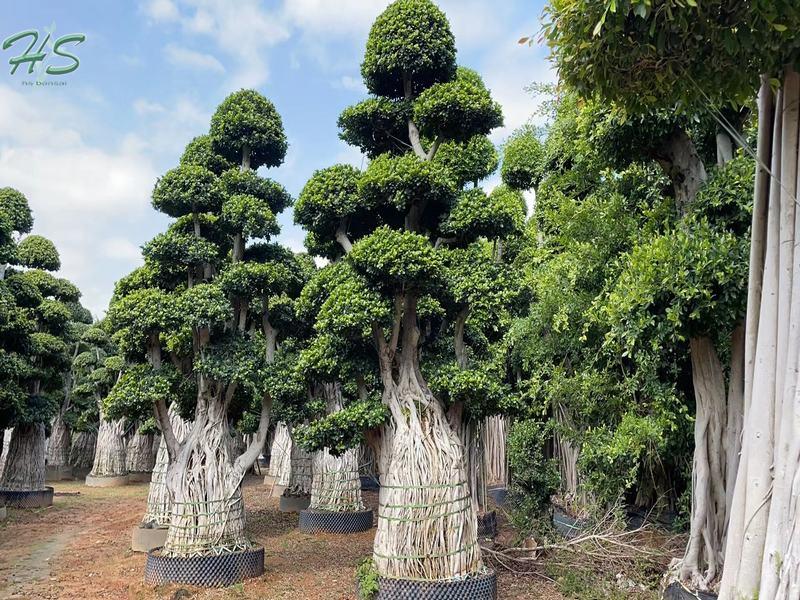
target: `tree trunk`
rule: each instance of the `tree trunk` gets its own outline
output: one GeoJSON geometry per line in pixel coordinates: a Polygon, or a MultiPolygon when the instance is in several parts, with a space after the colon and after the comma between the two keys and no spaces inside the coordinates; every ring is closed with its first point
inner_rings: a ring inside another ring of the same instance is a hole
{"type": "Polygon", "coordinates": [[[126,467],[128,472],[139,473],[148,473],[153,471],[155,462],[153,451],[154,435],[151,433],[142,435],[139,431],[139,423],[137,425],[133,435],[127,445],[126,452],[126,467]]]}
{"type": "Polygon", "coordinates": [[[45,489],[45,449],[46,441],[44,424],[40,423],[33,424],[18,424],[14,429],[10,441],[6,459],[0,479],[0,489],[18,491],[36,491],[45,489]]]}
{"type": "MultiPolygon", "coordinates": [[[[290,460],[290,471],[289,482],[285,491],[285,495],[300,496],[310,494],[312,489],[312,454],[303,449],[292,439],[291,443],[290,460]]],[[[291,439],[292,433],[291,428],[289,428],[289,435],[291,439]]]]}
{"type": "Polygon", "coordinates": [[[681,580],[689,582],[694,589],[706,590],[716,577],[721,564],[727,507],[724,443],[727,412],[725,382],[725,375],[712,341],[707,337],[690,338],[690,349],[696,408],[694,440],[695,444],[692,475],[692,509],[689,542],[679,570],[681,580]]]}
{"type": "Polygon", "coordinates": [[[55,418],[52,425],[52,432],[48,441],[46,459],[47,465],[51,467],[65,467],[69,465],[69,458],[71,446],[71,434],[63,419],[63,415],[60,412],[55,418]]]}
{"type": "MultiPolygon", "coordinates": [[[[148,492],[147,507],[142,523],[162,527],[169,526],[172,506],[166,483],[166,475],[169,463],[167,444],[162,442],[159,446],[154,465],[148,492]]],[[[169,416],[176,439],[179,443],[183,443],[190,425],[180,417],[176,406],[173,402],[169,409],[169,416]]]]}
{"type": "Polygon", "coordinates": [[[178,450],[174,463],[168,466],[166,482],[169,494],[173,500],[171,517],[164,552],[168,556],[187,556],[204,555],[248,549],[250,545],[244,533],[245,516],[240,484],[246,471],[231,454],[230,433],[225,402],[221,390],[214,393],[208,388],[217,386],[204,381],[201,375],[194,421],[178,450]]]}
{"type": "MultiPolygon", "coordinates": [[[[561,484],[561,491],[564,495],[564,499],[569,503],[577,500],[579,495],[579,487],[578,464],[580,453],[579,447],[567,436],[556,429],[554,436],[554,449],[559,468],[561,484]]],[[[553,408],[553,412],[556,423],[563,429],[573,429],[572,419],[563,404],[557,403],[553,408]]]]}
{"type": "Polygon", "coordinates": [[[126,460],[125,423],[123,419],[108,421],[101,415],[93,464],[90,476],[95,477],[115,477],[127,474],[126,460]]]}
{"type": "Polygon", "coordinates": [[[384,374],[384,402],[390,407],[394,420],[394,434],[385,440],[392,445],[382,451],[389,457],[387,471],[382,472],[381,505],[374,547],[374,561],[381,576],[431,580],[457,578],[476,572],[481,565],[480,550],[477,540],[477,523],[467,478],[464,446],[449,424],[441,404],[432,395],[412,364],[406,359],[400,369],[398,383],[392,384],[384,374]]]}
{"type": "Polygon", "coordinates": [[[73,468],[78,470],[91,468],[93,464],[97,440],[97,433],[93,431],[82,431],[76,433],[73,437],[72,445],[70,450],[69,463],[73,468]]]}
{"type": "Polygon", "coordinates": [[[9,447],[11,438],[13,434],[13,428],[8,428],[10,429],[3,430],[2,446],[0,448],[0,473],[2,473],[8,454],[9,447]]]}
{"type": "Polygon", "coordinates": [[[485,512],[487,505],[487,489],[483,441],[483,427],[481,422],[476,422],[471,419],[464,419],[459,429],[459,436],[465,450],[465,456],[467,480],[475,513],[480,515],[485,512]]]}
{"type": "Polygon", "coordinates": [[[277,423],[271,449],[270,457],[269,474],[276,478],[276,484],[285,486],[289,484],[289,480],[291,473],[290,461],[291,449],[292,444],[288,429],[285,423],[277,423]]]}
{"type": "MultiPolygon", "coordinates": [[[[359,448],[352,448],[337,457],[331,455],[326,448],[313,454],[312,465],[311,500],[310,507],[314,509],[338,512],[363,510],[359,472],[359,448]]],[[[343,404],[340,385],[336,383],[325,383],[324,388],[328,415],[342,410],[343,404]]]]}
{"type": "Polygon", "coordinates": [[[798,370],[800,358],[800,252],[795,248],[800,240],[800,219],[796,207],[798,183],[798,103],[800,99],[800,76],[788,67],[783,84],[774,101],[768,77],[764,75],[759,96],[759,141],[753,217],[745,360],[745,407],[742,448],[731,510],[720,599],[725,600],[744,598],[794,599],[800,597],[800,544],[797,539],[800,526],[800,395],[798,391],[798,370]]]}
{"type": "Polygon", "coordinates": [[[486,478],[488,485],[506,486],[508,482],[508,469],[506,448],[508,423],[506,417],[502,415],[497,415],[486,418],[484,429],[484,443],[486,478]]]}

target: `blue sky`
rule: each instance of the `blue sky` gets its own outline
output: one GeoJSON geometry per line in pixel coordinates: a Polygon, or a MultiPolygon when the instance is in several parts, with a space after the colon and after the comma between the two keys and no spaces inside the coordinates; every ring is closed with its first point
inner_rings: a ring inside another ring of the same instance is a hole
{"type": "MultiPolygon", "coordinates": [[[[167,219],[150,208],[150,192],[158,175],[175,165],[186,143],[194,136],[206,132],[212,111],[227,94],[242,87],[255,88],[273,101],[284,121],[290,147],[284,166],[261,173],[283,183],[295,197],[314,170],[338,162],[365,163],[359,152],[339,141],[336,121],[341,110],[367,96],[358,71],[371,21],[387,4],[386,0],[146,0],[119,2],[86,0],[69,2],[27,1],[5,11],[0,30],[3,39],[21,30],[55,27],[54,38],[71,33],[86,33],[86,42],[72,49],[81,61],[75,72],[45,80],[67,82],[62,86],[35,87],[22,84],[33,79],[22,66],[11,76],[8,60],[25,50],[22,40],[0,54],[0,187],[13,186],[26,194],[36,215],[35,231],[55,241],[62,255],[62,274],[77,283],[84,293],[84,303],[97,316],[103,315],[115,281],[141,263],[139,247],[167,225],[167,219]]],[[[518,38],[537,32],[543,3],[518,0],[442,0],[438,3],[448,16],[457,41],[459,63],[478,70],[504,110],[505,127],[491,136],[498,145],[536,110],[537,102],[523,89],[532,82],[554,80],[544,48],[517,45],[518,38]]],[[[290,210],[281,215],[281,241],[296,250],[302,249],[303,232],[294,227],[290,210]]],[[[496,177],[486,182],[488,188],[496,183],[496,177]]]]}

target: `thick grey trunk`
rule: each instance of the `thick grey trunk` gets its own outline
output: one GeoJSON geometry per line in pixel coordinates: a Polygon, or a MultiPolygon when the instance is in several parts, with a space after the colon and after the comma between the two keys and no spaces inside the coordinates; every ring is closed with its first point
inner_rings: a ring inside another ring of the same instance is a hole
{"type": "Polygon", "coordinates": [[[277,423],[271,447],[269,474],[276,478],[276,484],[285,486],[289,484],[289,480],[291,473],[291,449],[292,443],[288,428],[285,423],[277,423]]]}
{"type": "Polygon", "coordinates": [[[148,473],[153,471],[155,462],[153,450],[154,436],[152,433],[148,434],[140,434],[138,425],[127,445],[126,452],[126,466],[128,472],[137,473],[148,473]]]}
{"type": "Polygon", "coordinates": [[[800,76],[788,67],[782,85],[774,102],[774,122],[769,133],[773,99],[768,77],[763,76],[759,99],[759,163],[756,178],[752,236],[745,361],[745,409],[742,450],[730,518],[725,560],[726,565],[720,590],[721,600],[757,597],[782,600],[800,597],[800,457],[800,400],[798,374],[800,367],[800,252],[796,249],[800,238],[800,219],[796,208],[799,170],[798,103],[800,99],[800,76]]]}
{"type": "Polygon", "coordinates": [[[169,464],[166,479],[168,492],[173,501],[169,527],[164,552],[170,556],[187,556],[212,554],[251,547],[244,533],[245,515],[240,485],[245,473],[243,463],[231,455],[230,433],[225,404],[221,394],[210,394],[209,385],[201,378],[194,420],[184,442],[180,446],[174,463],[169,464]]]}
{"type": "Polygon", "coordinates": [[[19,491],[32,491],[45,489],[45,449],[46,441],[44,423],[19,424],[15,427],[11,436],[6,459],[0,479],[0,489],[19,491]]]}
{"type": "Polygon", "coordinates": [[[705,181],[707,176],[705,168],[693,144],[687,134],[681,129],[676,129],[674,133],[669,137],[661,150],[662,155],[659,160],[668,177],[672,181],[678,214],[683,214],[696,195],[698,190],[705,181]]]}
{"type": "MultiPolygon", "coordinates": [[[[311,493],[312,487],[312,454],[304,450],[292,439],[290,454],[290,472],[289,481],[285,493],[288,495],[307,495],[311,493]]],[[[291,428],[289,428],[289,434],[291,438],[292,433],[291,428]]]]}
{"type": "MultiPolygon", "coordinates": [[[[166,443],[160,443],[156,456],[149,487],[146,511],[142,523],[164,527],[169,525],[172,509],[172,504],[166,484],[166,476],[169,463],[169,456],[166,443]]],[[[173,431],[178,443],[182,443],[185,438],[190,425],[179,416],[176,405],[172,403],[168,412],[173,431]]]]}
{"type": "Polygon", "coordinates": [[[98,433],[94,459],[90,476],[95,477],[115,477],[127,474],[126,459],[125,423],[123,419],[109,421],[101,416],[98,433]]]}
{"type": "Polygon", "coordinates": [[[484,429],[484,444],[486,477],[488,485],[506,486],[508,482],[508,468],[506,448],[508,426],[506,417],[502,415],[497,415],[486,418],[484,429]]]}
{"type": "Polygon", "coordinates": [[[53,467],[64,467],[69,465],[69,458],[71,446],[71,434],[64,421],[60,412],[53,421],[51,430],[52,432],[47,445],[47,465],[53,467]]]}
{"type": "Polygon", "coordinates": [[[93,464],[97,440],[97,433],[93,431],[82,431],[76,433],[73,437],[72,445],[70,451],[69,464],[74,468],[80,470],[90,469],[93,464]]]}

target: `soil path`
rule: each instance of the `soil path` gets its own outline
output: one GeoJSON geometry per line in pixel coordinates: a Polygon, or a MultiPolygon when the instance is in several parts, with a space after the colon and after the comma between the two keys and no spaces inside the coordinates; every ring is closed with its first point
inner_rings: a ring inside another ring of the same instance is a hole
{"type": "MultiPolygon", "coordinates": [[[[0,598],[29,599],[130,599],[141,600],[181,598],[222,599],[352,600],[355,596],[354,571],[359,561],[370,554],[374,530],[354,535],[308,535],[297,530],[297,515],[278,512],[277,499],[269,497],[269,490],[255,477],[246,482],[244,494],[247,510],[247,527],[250,538],[265,546],[265,576],[230,588],[209,590],[172,585],[153,588],[142,583],[145,556],[130,551],[130,531],[138,523],[145,506],[148,485],[140,484],[119,488],[88,488],[78,482],[55,483],[56,495],[52,508],[35,510],[9,510],[9,518],[0,524],[0,598]]],[[[542,580],[504,575],[500,579],[500,597],[504,600],[556,600],[564,598],[542,580]]],[[[365,501],[374,506],[377,500],[375,494],[366,494],[365,501]]]]}

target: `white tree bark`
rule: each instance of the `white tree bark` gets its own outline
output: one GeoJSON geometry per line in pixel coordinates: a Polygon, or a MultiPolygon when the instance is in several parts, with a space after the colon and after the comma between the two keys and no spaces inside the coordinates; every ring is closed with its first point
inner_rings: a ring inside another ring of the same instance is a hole
{"type": "Polygon", "coordinates": [[[745,408],[742,451],[732,505],[720,598],[726,600],[744,598],[795,599],[800,597],[800,562],[798,494],[800,490],[800,396],[797,391],[800,354],[800,225],[800,215],[796,209],[798,182],[798,103],[800,99],[800,75],[787,68],[782,86],[774,100],[767,76],[763,77],[759,98],[759,142],[753,218],[745,361],[745,408]]]}
{"type": "Polygon", "coordinates": [[[126,449],[126,468],[128,472],[137,473],[148,473],[153,471],[155,462],[153,450],[154,436],[152,433],[148,434],[143,434],[139,433],[139,424],[136,424],[134,432],[127,444],[126,449]]]}
{"type": "MultiPolygon", "coordinates": [[[[312,490],[312,463],[313,455],[303,449],[292,439],[291,443],[290,460],[290,473],[288,485],[283,494],[295,496],[309,495],[312,490]]],[[[291,439],[292,434],[291,427],[289,427],[289,435],[291,439]]]]}
{"type": "MultiPolygon", "coordinates": [[[[160,443],[157,453],[149,487],[146,512],[141,523],[147,525],[153,525],[159,527],[165,527],[169,525],[172,508],[172,504],[166,484],[166,475],[169,463],[169,457],[166,443],[160,443]]],[[[173,402],[169,409],[169,416],[176,439],[179,443],[183,443],[190,425],[180,417],[176,406],[173,402]]]]}
{"type": "Polygon", "coordinates": [[[486,479],[488,485],[506,486],[508,482],[508,469],[506,448],[508,424],[506,416],[500,415],[494,415],[486,419],[483,427],[486,479]]]}
{"type": "Polygon", "coordinates": [[[0,473],[2,473],[8,454],[9,447],[11,438],[13,433],[13,428],[10,428],[3,431],[3,435],[2,446],[0,449],[0,473]]]}
{"type": "Polygon", "coordinates": [[[277,423],[271,447],[269,474],[276,478],[276,484],[285,486],[289,484],[289,480],[291,473],[290,459],[291,453],[291,441],[288,428],[285,423],[277,423]]]}
{"type": "Polygon", "coordinates": [[[69,465],[69,458],[71,446],[71,434],[63,419],[63,415],[60,413],[54,418],[51,429],[51,434],[47,446],[46,462],[49,467],[65,467],[69,465]]]}
{"type": "Polygon", "coordinates": [[[0,479],[0,489],[18,491],[36,491],[45,489],[45,449],[46,441],[44,423],[20,424],[15,427],[11,436],[6,459],[0,479]]]}
{"type": "Polygon", "coordinates": [[[102,415],[99,425],[93,465],[90,475],[94,477],[115,477],[127,474],[126,457],[125,425],[124,420],[108,421],[102,415]]]}
{"type": "Polygon", "coordinates": [[[77,433],[73,436],[72,445],[70,451],[69,464],[76,469],[90,469],[93,463],[97,440],[97,433],[93,431],[82,431],[77,433]]]}
{"type": "MultiPolygon", "coordinates": [[[[336,512],[365,510],[362,500],[359,470],[359,448],[353,448],[348,450],[340,456],[336,457],[330,454],[327,449],[313,453],[312,465],[311,497],[310,508],[336,512]]],[[[336,383],[325,383],[324,388],[327,413],[332,414],[343,409],[343,403],[340,384],[336,383]]]]}

